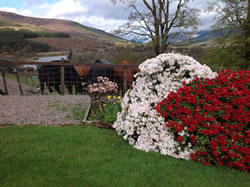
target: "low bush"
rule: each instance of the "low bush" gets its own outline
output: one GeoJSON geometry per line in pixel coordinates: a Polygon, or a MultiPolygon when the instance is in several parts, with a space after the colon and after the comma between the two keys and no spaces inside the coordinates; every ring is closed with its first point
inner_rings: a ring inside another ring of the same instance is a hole
{"type": "Polygon", "coordinates": [[[250,84],[250,71],[244,70],[236,72],[235,73],[229,70],[224,70],[218,74],[218,77],[211,79],[201,79],[197,78],[188,84],[183,83],[185,87],[177,89],[177,92],[172,92],[162,101],[156,106],[156,110],[164,117],[167,129],[173,134],[176,141],[179,142],[178,149],[183,150],[187,148],[195,150],[190,156],[192,160],[200,162],[207,165],[224,165],[242,170],[247,170],[250,168],[249,164],[250,160],[250,132],[249,127],[250,117],[250,94],[249,90],[250,84]]]}

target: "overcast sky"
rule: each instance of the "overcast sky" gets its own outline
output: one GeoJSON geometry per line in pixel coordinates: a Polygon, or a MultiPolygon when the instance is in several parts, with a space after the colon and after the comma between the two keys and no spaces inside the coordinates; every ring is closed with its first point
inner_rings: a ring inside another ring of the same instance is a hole
{"type": "MultiPolygon", "coordinates": [[[[115,5],[112,4],[111,0],[0,0],[0,10],[12,12],[22,15],[27,16],[37,17],[44,18],[53,18],[73,20],[82,24],[88,26],[104,30],[109,32],[117,28],[121,24],[126,22],[128,15],[128,11],[124,5],[120,3],[115,5]]],[[[208,29],[211,25],[212,18],[215,14],[208,14],[202,11],[207,8],[207,4],[208,0],[194,0],[190,2],[188,6],[198,8],[201,12],[200,17],[201,23],[200,30],[208,29]]],[[[209,0],[210,2],[215,0],[209,0]]]]}

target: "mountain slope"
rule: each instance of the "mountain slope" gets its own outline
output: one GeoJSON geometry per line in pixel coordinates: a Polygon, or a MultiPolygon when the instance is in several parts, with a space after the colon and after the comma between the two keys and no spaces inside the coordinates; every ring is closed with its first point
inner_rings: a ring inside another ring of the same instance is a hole
{"type": "MultiPolygon", "coordinates": [[[[182,33],[174,37],[171,37],[167,40],[172,44],[186,44],[190,42],[190,37],[192,42],[193,43],[199,43],[206,42],[210,42],[216,39],[224,37],[230,33],[230,31],[220,31],[206,30],[202,30],[194,33],[186,34],[182,33]]],[[[134,40],[131,41],[142,43],[146,43],[151,42],[151,39],[149,38],[143,38],[134,40]]]]}
{"type": "Polygon", "coordinates": [[[174,38],[170,38],[170,40],[169,41],[173,43],[182,43],[189,42],[189,37],[191,37],[192,42],[202,42],[211,41],[216,39],[221,38],[225,36],[230,32],[228,31],[218,31],[206,30],[202,30],[195,33],[189,35],[187,34],[180,34],[178,35],[174,38]]]}
{"type": "Polygon", "coordinates": [[[3,28],[12,28],[16,30],[25,29],[33,31],[46,31],[59,32],[57,31],[68,33],[70,36],[85,37],[101,39],[109,40],[114,41],[126,41],[122,39],[104,31],[97,29],[85,26],[73,21],[68,20],[54,19],[37,18],[24,16],[13,13],[2,11],[0,11],[0,29],[3,28]]]}

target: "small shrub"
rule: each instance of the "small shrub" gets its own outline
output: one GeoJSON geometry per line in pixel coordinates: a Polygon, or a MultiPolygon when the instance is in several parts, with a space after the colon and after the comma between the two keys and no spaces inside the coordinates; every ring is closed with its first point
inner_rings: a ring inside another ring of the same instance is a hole
{"type": "Polygon", "coordinates": [[[117,94],[118,92],[118,87],[116,83],[111,81],[106,77],[98,76],[97,79],[98,83],[96,83],[89,85],[87,89],[90,94],[91,94],[91,97],[98,97],[96,98],[102,97],[106,97],[106,95],[113,94],[117,94]]]}
{"type": "Polygon", "coordinates": [[[250,71],[244,70],[234,73],[229,70],[223,70],[215,79],[196,79],[182,88],[178,89],[177,92],[172,92],[162,101],[156,106],[156,110],[165,118],[166,125],[171,133],[174,135],[175,140],[179,142],[179,149],[183,150],[187,147],[196,151],[190,155],[192,160],[200,162],[207,165],[225,165],[231,167],[238,168],[242,170],[247,170],[250,168],[249,164],[250,158],[250,132],[249,127],[250,117],[250,101],[249,103],[250,95],[249,89],[250,85],[250,71]]]}

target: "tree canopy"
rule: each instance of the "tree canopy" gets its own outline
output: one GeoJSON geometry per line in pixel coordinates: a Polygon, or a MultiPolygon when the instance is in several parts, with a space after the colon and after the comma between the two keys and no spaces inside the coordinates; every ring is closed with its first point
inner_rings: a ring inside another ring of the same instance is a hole
{"type": "Polygon", "coordinates": [[[229,31],[228,36],[231,38],[225,38],[216,43],[220,46],[220,51],[227,54],[233,57],[230,59],[237,59],[240,64],[240,69],[249,69],[250,59],[250,4],[250,0],[219,0],[209,6],[209,11],[213,11],[217,13],[217,15],[215,18],[215,23],[212,27],[216,30],[225,30],[229,31]]]}

